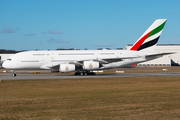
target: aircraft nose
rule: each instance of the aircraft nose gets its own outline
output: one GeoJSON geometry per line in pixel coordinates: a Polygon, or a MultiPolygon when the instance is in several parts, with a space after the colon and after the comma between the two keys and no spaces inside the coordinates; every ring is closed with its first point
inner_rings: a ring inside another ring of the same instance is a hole
{"type": "Polygon", "coordinates": [[[3,68],[7,68],[7,69],[11,67],[11,63],[8,61],[4,61],[2,65],[3,68]]]}

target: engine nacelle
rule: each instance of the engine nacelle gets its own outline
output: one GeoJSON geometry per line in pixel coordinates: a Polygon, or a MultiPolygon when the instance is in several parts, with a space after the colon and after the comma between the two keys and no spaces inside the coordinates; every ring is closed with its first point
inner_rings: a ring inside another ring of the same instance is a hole
{"type": "Polygon", "coordinates": [[[91,61],[84,61],[83,65],[83,69],[86,70],[90,70],[99,69],[100,67],[100,63],[99,62],[91,61]]]}
{"type": "Polygon", "coordinates": [[[75,70],[75,65],[73,64],[60,64],[59,71],[63,73],[74,72],[75,70]]]}

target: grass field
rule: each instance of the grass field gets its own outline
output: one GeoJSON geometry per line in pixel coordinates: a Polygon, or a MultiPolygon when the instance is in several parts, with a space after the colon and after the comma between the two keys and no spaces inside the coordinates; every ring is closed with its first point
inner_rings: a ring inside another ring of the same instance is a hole
{"type": "Polygon", "coordinates": [[[108,78],[74,79],[46,80],[28,80],[4,81],[0,83],[0,120],[25,119],[32,120],[36,119],[40,119],[67,120],[74,120],[81,119],[94,120],[101,119],[112,120],[129,119],[138,120],[142,119],[151,120],[171,120],[169,119],[180,120],[180,77],[137,77],[133,78],[129,78],[108,78]]]}

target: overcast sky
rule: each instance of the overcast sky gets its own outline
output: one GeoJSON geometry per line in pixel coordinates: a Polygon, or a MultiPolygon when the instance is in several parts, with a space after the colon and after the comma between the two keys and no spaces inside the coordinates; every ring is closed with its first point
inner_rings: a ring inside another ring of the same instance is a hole
{"type": "Polygon", "coordinates": [[[0,49],[23,50],[34,50],[36,49],[45,50],[49,49],[54,50],[58,48],[62,48],[66,49],[68,48],[83,49],[88,48],[86,49],[109,48],[113,49],[120,48],[124,48],[128,44],[134,44],[134,43],[156,19],[167,19],[167,21],[158,43],[159,44],[180,44],[180,0],[0,0],[0,49]]]}

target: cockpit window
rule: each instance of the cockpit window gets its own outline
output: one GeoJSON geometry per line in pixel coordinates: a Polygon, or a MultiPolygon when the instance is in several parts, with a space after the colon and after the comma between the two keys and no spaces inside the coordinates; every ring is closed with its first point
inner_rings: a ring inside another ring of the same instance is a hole
{"type": "Polygon", "coordinates": [[[6,59],[9,61],[11,61],[11,59],[6,59]]]}

